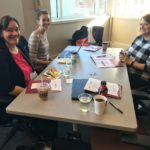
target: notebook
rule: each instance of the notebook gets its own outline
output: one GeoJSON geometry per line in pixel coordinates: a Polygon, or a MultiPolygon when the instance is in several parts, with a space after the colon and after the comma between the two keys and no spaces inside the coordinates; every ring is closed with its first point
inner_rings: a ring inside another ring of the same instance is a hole
{"type": "Polygon", "coordinates": [[[72,100],[78,100],[78,95],[82,93],[88,93],[92,95],[93,96],[97,94],[98,93],[94,93],[89,91],[84,90],[84,88],[88,80],[89,79],[73,79],[72,88],[72,96],[71,94],[72,100]]]}

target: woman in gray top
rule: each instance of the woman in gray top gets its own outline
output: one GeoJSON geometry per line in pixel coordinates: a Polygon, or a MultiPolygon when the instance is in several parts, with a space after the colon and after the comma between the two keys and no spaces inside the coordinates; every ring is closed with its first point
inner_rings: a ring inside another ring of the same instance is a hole
{"type": "Polygon", "coordinates": [[[44,10],[40,10],[37,14],[37,19],[38,25],[37,29],[34,30],[31,34],[29,38],[29,43],[30,54],[30,58],[38,74],[39,73],[52,61],[50,61],[49,48],[49,42],[48,40],[46,31],[48,30],[50,23],[50,17],[48,11],[44,10]]]}

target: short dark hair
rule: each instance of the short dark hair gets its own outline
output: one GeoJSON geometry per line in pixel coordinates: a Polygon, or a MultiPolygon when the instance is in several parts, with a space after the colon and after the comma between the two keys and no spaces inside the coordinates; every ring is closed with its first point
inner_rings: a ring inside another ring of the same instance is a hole
{"type": "Polygon", "coordinates": [[[15,21],[18,25],[20,29],[20,25],[17,19],[13,17],[9,16],[3,16],[0,20],[0,35],[1,35],[3,30],[6,30],[8,26],[11,21],[15,21]]]}
{"type": "Polygon", "coordinates": [[[150,14],[148,14],[144,15],[141,19],[143,19],[148,23],[150,24],[150,14]]]}
{"type": "Polygon", "coordinates": [[[41,15],[45,15],[49,14],[47,10],[38,10],[36,18],[38,20],[40,20],[41,15]]]}
{"type": "Polygon", "coordinates": [[[77,30],[73,33],[71,41],[71,45],[76,45],[76,41],[83,38],[87,38],[88,36],[88,27],[84,26],[83,26],[79,29],[81,30],[77,30]]]}

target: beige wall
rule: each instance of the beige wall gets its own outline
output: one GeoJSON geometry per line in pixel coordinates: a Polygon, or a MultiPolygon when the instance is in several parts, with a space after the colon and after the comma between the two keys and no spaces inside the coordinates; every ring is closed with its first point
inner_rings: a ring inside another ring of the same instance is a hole
{"type": "Polygon", "coordinates": [[[20,0],[0,0],[0,19],[2,16],[9,15],[14,16],[18,19],[21,26],[23,32],[25,32],[24,18],[22,5],[22,1],[20,0]]]}
{"type": "Polygon", "coordinates": [[[125,19],[121,18],[113,18],[112,21],[112,27],[111,42],[111,46],[116,47],[122,47],[126,49],[132,42],[137,35],[138,33],[138,29],[139,19],[135,19],[123,18],[125,19]]]}

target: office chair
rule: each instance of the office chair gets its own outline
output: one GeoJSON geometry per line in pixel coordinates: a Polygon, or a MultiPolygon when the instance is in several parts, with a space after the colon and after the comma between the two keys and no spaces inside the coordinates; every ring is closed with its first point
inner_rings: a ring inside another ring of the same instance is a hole
{"type": "MultiPolygon", "coordinates": [[[[104,27],[100,26],[93,26],[92,33],[93,37],[96,42],[96,45],[102,46],[103,38],[104,27]]],[[[93,43],[92,42],[92,44],[93,44],[93,43]]]]}
{"type": "MultiPolygon", "coordinates": [[[[140,109],[137,108],[137,116],[138,118],[139,116],[142,117],[139,115],[143,115],[143,117],[147,117],[144,119],[146,119],[145,123],[147,124],[147,130],[145,126],[145,129],[148,132],[150,132],[149,128],[150,120],[150,97],[149,90],[148,86],[144,88],[141,90],[132,90],[133,97],[136,98],[137,102],[136,100],[136,105],[140,105],[140,109]],[[143,113],[138,113],[141,109],[145,112],[143,113]],[[144,89],[144,91],[142,90],[144,89]]],[[[146,150],[150,149],[150,135],[134,134],[124,134],[122,137],[122,141],[127,143],[136,145],[144,147],[145,149],[146,150]]],[[[143,125],[144,127],[144,124],[143,125]]]]}

